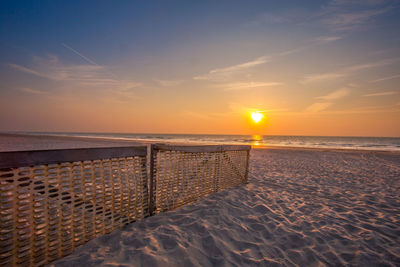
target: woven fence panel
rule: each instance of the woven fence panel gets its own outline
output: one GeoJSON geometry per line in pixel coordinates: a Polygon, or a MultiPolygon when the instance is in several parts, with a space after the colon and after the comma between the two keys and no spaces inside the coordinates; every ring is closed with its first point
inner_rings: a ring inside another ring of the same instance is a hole
{"type": "Polygon", "coordinates": [[[242,184],[247,182],[247,175],[246,175],[248,164],[249,157],[248,155],[248,151],[240,151],[227,151],[220,153],[220,157],[218,163],[219,167],[218,178],[218,191],[223,189],[228,188],[242,184]]]}
{"type": "Polygon", "coordinates": [[[110,232],[128,223],[144,217],[148,215],[148,199],[146,165],[146,157],[140,156],[131,157],[84,161],[25,167],[0,169],[0,266],[25,265],[40,266],[69,254],[77,247],[96,237],[110,232]]]}
{"type": "Polygon", "coordinates": [[[154,165],[153,182],[155,213],[171,210],[196,200],[211,193],[247,182],[247,178],[248,150],[215,152],[186,152],[170,150],[156,150],[154,154],[154,165]]]}

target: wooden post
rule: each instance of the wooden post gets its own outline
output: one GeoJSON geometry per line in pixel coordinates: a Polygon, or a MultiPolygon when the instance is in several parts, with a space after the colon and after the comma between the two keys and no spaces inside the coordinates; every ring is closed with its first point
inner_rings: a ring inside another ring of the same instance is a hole
{"type": "Polygon", "coordinates": [[[214,192],[218,192],[219,190],[219,182],[221,173],[220,168],[220,153],[222,152],[215,152],[215,161],[214,178],[214,192]]]}
{"type": "Polygon", "coordinates": [[[149,187],[148,196],[149,200],[148,202],[149,212],[149,216],[153,216],[155,209],[155,188],[156,184],[154,180],[155,178],[154,165],[155,157],[157,156],[155,153],[154,144],[149,144],[147,147],[147,167],[148,181],[149,187]]]}
{"type": "Polygon", "coordinates": [[[247,150],[247,157],[246,168],[245,179],[244,183],[246,184],[250,183],[248,181],[249,168],[250,154],[250,150],[247,150]]]}

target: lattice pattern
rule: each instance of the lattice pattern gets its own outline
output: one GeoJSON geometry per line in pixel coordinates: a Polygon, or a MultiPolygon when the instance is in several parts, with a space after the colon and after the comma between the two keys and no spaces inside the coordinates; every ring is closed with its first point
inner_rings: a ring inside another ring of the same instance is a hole
{"type": "Polygon", "coordinates": [[[108,233],[121,226],[147,216],[172,209],[194,201],[203,196],[246,182],[250,147],[246,146],[189,146],[151,145],[147,148],[149,153],[146,159],[146,147],[127,147],[34,151],[8,152],[0,152],[0,266],[24,265],[41,266],[69,254],[77,247],[98,236],[108,233]],[[147,167],[151,177],[147,176],[147,167]]]}
{"type": "Polygon", "coordinates": [[[4,168],[0,170],[0,266],[21,265],[42,265],[69,254],[78,246],[83,244],[91,239],[109,232],[125,224],[139,219],[148,215],[148,199],[146,165],[146,158],[141,156],[123,158],[98,160],[14,168],[4,168]]]}
{"type": "Polygon", "coordinates": [[[155,209],[155,213],[158,213],[176,208],[183,205],[194,201],[203,196],[234,186],[247,182],[248,150],[215,152],[186,152],[170,150],[164,151],[155,150],[154,157],[155,164],[153,176],[154,181],[153,184],[155,209]]]}
{"type": "Polygon", "coordinates": [[[243,183],[247,182],[247,173],[246,175],[248,164],[248,151],[226,151],[221,153],[220,152],[220,157],[218,162],[219,168],[218,185],[218,189],[220,190],[239,185],[243,183]]]}

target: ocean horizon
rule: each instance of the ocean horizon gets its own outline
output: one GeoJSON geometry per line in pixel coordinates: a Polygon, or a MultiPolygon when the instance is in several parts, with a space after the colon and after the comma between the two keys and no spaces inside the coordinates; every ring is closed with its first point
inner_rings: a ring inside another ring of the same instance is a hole
{"type": "Polygon", "coordinates": [[[14,132],[7,132],[16,134],[39,135],[66,136],[73,137],[107,138],[117,140],[127,140],[149,142],[189,143],[190,144],[233,144],[250,145],[261,148],[270,146],[291,147],[314,148],[365,150],[371,150],[400,151],[400,137],[364,137],[342,136],[298,136],[276,135],[229,135],[207,134],[166,134],[144,133],[125,133],[85,132],[14,132]]]}

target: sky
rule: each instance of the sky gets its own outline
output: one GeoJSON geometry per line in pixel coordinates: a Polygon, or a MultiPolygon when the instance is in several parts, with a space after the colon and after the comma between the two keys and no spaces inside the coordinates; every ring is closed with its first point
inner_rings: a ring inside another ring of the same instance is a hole
{"type": "Polygon", "coordinates": [[[400,2],[394,0],[269,1],[12,1],[2,0],[0,4],[0,131],[159,133],[298,135],[343,136],[400,136],[400,2]],[[250,114],[256,111],[263,113],[265,118],[258,125],[251,121],[250,114]]]}

